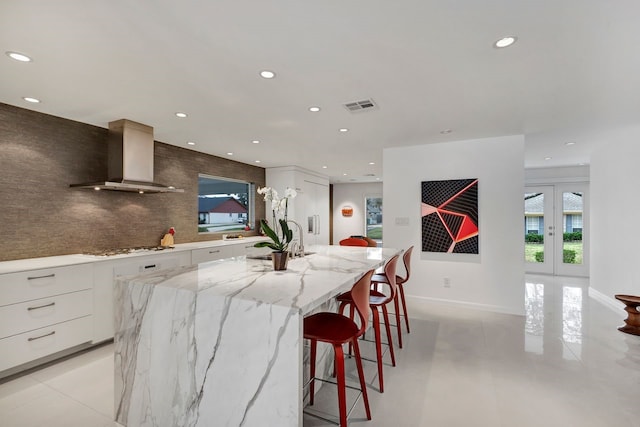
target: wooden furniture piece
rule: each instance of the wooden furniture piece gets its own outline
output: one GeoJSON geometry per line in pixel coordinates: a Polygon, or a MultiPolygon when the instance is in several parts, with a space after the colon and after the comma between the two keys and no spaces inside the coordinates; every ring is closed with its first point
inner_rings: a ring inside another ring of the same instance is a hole
{"type": "MultiPolygon", "coordinates": [[[[394,301],[395,313],[399,347],[402,348],[402,343],[400,311],[400,303],[401,303],[407,331],[407,333],[410,333],[409,321],[404,290],[404,284],[410,279],[410,265],[413,246],[412,246],[406,250],[403,255],[403,260],[407,276],[403,277],[396,275],[396,283],[398,292],[396,294],[394,301]]],[[[372,282],[388,284],[388,280],[385,274],[375,274],[372,279],[372,282]]]]}
{"type": "Polygon", "coordinates": [[[343,345],[349,343],[354,349],[356,363],[367,419],[371,420],[371,415],[368,398],[366,384],[358,342],[358,338],[363,335],[366,329],[370,312],[369,302],[372,270],[368,270],[356,283],[352,288],[350,292],[353,298],[354,305],[359,315],[359,326],[350,318],[337,313],[327,312],[316,313],[303,319],[303,338],[310,340],[310,357],[309,404],[314,405],[315,380],[325,380],[316,377],[316,365],[317,341],[332,344],[335,356],[334,367],[337,381],[340,427],[347,427],[346,388],[358,389],[346,385],[344,354],[343,345]]]}
{"type": "MultiPolygon", "coordinates": [[[[379,309],[383,310],[382,311],[392,365],[396,366],[388,313],[387,304],[395,298],[396,290],[395,277],[396,267],[399,255],[395,255],[384,265],[384,272],[389,278],[390,295],[387,295],[374,289],[370,290],[369,304],[372,310],[373,320],[372,325],[374,330],[376,350],[376,360],[378,369],[379,391],[384,393],[382,341],[381,339],[379,309]]],[[[342,314],[347,305],[354,306],[354,298],[351,292],[347,292],[338,296],[337,299],[340,304],[339,312],[342,314]]],[[[372,280],[372,287],[376,284],[372,280]]]]}
{"type": "Polygon", "coordinates": [[[625,310],[628,314],[628,316],[625,320],[625,325],[618,328],[620,331],[631,334],[640,336],[640,313],[638,310],[638,306],[640,306],[640,296],[622,295],[615,295],[615,298],[622,302],[626,305],[625,310]]]}

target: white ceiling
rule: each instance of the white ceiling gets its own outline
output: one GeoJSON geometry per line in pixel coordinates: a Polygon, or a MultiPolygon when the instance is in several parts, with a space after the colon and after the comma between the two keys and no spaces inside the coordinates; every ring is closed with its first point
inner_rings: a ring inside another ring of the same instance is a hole
{"type": "Polygon", "coordinates": [[[0,51],[17,51],[33,57],[33,63],[22,63],[0,56],[0,101],[106,128],[109,121],[126,118],[155,127],[155,140],[255,165],[269,167],[295,164],[331,176],[332,182],[369,181],[382,176],[383,148],[524,133],[526,144],[526,167],[563,166],[589,162],[590,147],[604,129],[635,123],[640,116],[640,3],[636,0],[403,0],[394,2],[386,0],[198,0],[1,0],[0,5],[0,51]],[[341,104],[371,98],[380,106],[376,111],[349,113],[341,104]],[[516,35],[519,41],[508,49],[494,49],[492,43],[505,35],[516,35]],[[269,81],[258,76],[261,69],[275,70],[277,77],[269,81]],[[21,99],[26,96],[42,99],[40,104],[28,104],[21,99]],[[323,108],[318,114],[307,111],[313,104],[323,108]],[[180,110],[190,115],[182,120],[173,115],[180,110]]]}

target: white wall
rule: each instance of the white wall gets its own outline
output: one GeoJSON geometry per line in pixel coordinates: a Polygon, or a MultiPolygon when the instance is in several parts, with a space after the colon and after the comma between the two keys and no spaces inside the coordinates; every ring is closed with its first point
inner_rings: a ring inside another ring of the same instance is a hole
{"type": "MultiPolygon", "coordinates": [[[[383,183],[345,183],[345,184],[333,184],[333,241],[335,245],[341,240],[352,235],[365,235],[365,196],[376,195],[382,196],[383,192],[383,183]],[[353,208],[353,216],[349,217],[342,217],[341,208],[348,205],[353,208]]],[[[384,198],[383,200],[383,218],[384,216],[384,198]]],[[[384,238],[384,228],[383,230],[383,240],[384,238]]]]}
{"type": "Polygon", "coordinates": [[[463,304],[486,310],[517,314],[524,314],[524,245],[522,236],[524,173],[524,136],[510,136],[505,137],[470,140],[384,150],[384,172],[383,193],[384,207],[383,226],[385,247],[405,248],[415,245],[412,261],[412,277],[405,290],[411,297],[463,304]],[[480,255],[421,253],[421,181],[478,178],[479,230],[480,255]],[[409,226],[396,225],[396,218],[409,218],[409,226]],[[446,277],[450,279],[451,287],[445,288],[442,281],[446,277]]]}
{"type": "Polygon", "coordinates": [[[638,225],[640,221],[640,200],[638,188],[638,162],[640,158],[640,127],[631,127],[601,136],[592,154],[591,167],[591,256],[590,287],[602,296],[609,298],[614,305],[620,309],[622,304],[612,299],[615,294],[625,294],[640,295],[640,269],[637,267],[640,259],[640,240],[638,236],[638,225]]]}

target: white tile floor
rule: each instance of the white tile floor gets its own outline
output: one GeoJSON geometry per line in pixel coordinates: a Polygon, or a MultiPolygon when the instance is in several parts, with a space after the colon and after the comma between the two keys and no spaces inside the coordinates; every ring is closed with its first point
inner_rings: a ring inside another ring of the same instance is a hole
{"type": "MultiPolygon", "coordinates": [[[[587,280],[528,275],[526,287],[527,317],[504,315],[429,304],[414,304],[410,306],[412,333],[405,336],[405,348],[396,352],[398,367],[385,367],[385,394],[378,394],[374,363],[365,362],[373,420],[365,422],[361,402],[356,404],[350,424],[372,427],[538,426],[579,427],[640,426],[640,337],[623,334],[615,329],[623,323],[624,311],[616,313],[587,296],[587,280]]],[[[89,427],[118,426],[111,419],[113,403],[112,346],[107,345],[26,375],[0,384],[0,425],[4,427],[89,427]]],[[[330,385],[319,392],[316,408],[337,413],[336,397],[330,385]]],[[[312,417],[305,417],[305,426],[331,425],[312,417]]]]}

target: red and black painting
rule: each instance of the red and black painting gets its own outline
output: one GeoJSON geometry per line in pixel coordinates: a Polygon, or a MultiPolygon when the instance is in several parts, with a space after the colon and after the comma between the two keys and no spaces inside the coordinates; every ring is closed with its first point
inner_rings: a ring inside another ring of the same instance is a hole
{"type": "Polygon", "coordinates": [[[422,252],[437,252],[475,254],[479,254],[478,225],[478,179],[461,179],[456,180],[426,181],[422,182],[422,202],[421,206],[422,224],[422,252]]]}

